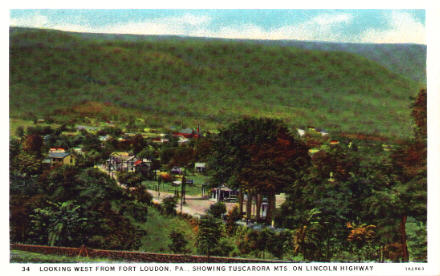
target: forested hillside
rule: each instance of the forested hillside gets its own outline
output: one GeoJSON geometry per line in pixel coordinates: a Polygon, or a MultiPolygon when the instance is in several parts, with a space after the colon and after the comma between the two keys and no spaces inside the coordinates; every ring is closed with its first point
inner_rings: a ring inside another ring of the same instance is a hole
{"type": "Polygon", "coordinates": [[[58,31],[27,29],[22,30],[12,29],[10,39],[10,117],[32,118],[51,117],[60,120],[79,121],[87,116],[110,120],[128,121],[134,118],[142,118],[151,126],[187,125],[194,126],[198,123],[206,129],[216,129],[244,115],[278,118],[286,121],[288,125],[300,127],[310,125],[327,129],[333,132],[363,133],[385,136],[391,138],[404,138],[410,136],[412,121],[407,107],[419,88],[419,84],[394,73],[375,62],[360,56],[343,52],[307,50],[291,47],[239,41],[166,38],[137,41],[92,39],[58,31]]]}

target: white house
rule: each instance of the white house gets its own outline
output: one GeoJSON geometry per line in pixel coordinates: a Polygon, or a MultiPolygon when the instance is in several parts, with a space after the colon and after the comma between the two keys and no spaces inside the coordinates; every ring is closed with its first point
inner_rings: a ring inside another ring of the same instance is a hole
{"type": "Polygon", "coordinates": [[[202,162],[196,162],[194,166],[196,172],[200,173],[205,172],[206,168],[206,163],[202,162]]]}

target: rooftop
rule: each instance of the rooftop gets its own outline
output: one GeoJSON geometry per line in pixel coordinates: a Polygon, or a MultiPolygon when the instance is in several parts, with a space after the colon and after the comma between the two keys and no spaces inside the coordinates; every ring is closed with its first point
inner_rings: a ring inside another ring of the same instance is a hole
{"type": "Polygon", "coordinates": [[[64,158],[69,155],[70,155],[70,153],[64,152],[49,152],[49,153],[48,157],[51,158],[56,158],[56,159],[60,158],[64,158]]]}

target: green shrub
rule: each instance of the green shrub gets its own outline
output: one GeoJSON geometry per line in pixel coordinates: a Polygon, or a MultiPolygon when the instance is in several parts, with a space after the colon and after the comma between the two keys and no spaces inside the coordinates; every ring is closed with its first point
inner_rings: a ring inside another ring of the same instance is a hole
{"type": "Polygon", "coordinates": [[[208,211],[208,213],[212,215],[213,217],[217,218],[221,218],[224,213],[226,213],[226,205],[222,202],[218,202],[212,205],[211,205],[208,211]]]}
{"type": "Polygon", "coordinates": [[[176,213],[175,209],[177,202],[177,198],[173,197],[167,197],[163,199],[162,204],[162,209],[164,213],[168,215],[172,215],[176,213]]]}
{"type": "Polygon", "coordinates": [[[171,244],[168,245],[169,249],[174,253],[186,253],[190,251],[186,248],[188,242],[182,233],[176,231],[172,231],[169,235],[170,241],[171,239],[171,244]]]}

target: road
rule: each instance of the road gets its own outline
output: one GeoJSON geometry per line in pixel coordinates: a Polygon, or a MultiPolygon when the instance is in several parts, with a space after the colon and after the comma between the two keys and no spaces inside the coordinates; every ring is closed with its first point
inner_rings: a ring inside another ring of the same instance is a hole
{"type": "MultiPolygon", "coordinates": [[[[182,207],[182,213],[189,214],[196,217],[200,217],[202,215],[206,214],[207,211],[212,204],[217,202],[208,198],[203,198],[199,195],[187,195],[185,203],[182,207]]],[[[153,197],[153,202],[161,203],[164,198],[174,196],[174,193],[164,192],[161,191],[159,198],[157,191],[153,190],[147,190],[153,197]]],[[[225,203],[228,212],[230,210],[238,203],[225,203]]],[[[97,166],[97,168],[106,173],[110,175],[103,165],[97,166]]],[[[116,181],[119,186],[125,189],[126,187],[120,184],[114,175],[114,173],[112,173],[116,181]]],[[[177,212],[180,212],[180,201],[179,199],[176,209],[177,212]]]]}
{"type": "MultiPolygon", "coordinates": [[[[217,202],[208,198],[203,198],[200,196],[191,195],[187,195],[185,202],[182,207],[182,213],[190,214],[190,215],[198,217],[205,214],[209,208],[213,204],[217,202]]],[[[161,203],[164,198],[174,196],[174,193],[160,192],[160,194],[158,197],[158,192],[154,190],[146,190],[154,197],[152,202],[161,203]]],[[[238,203],[225,203],[228,212],[230,210],[238,203]]],[[[177,212],[180,212],[180,199],[176,208],[177,212]]]]}
{"type": "MultiPolygon", "coordinates": [[[[217,202],[208,198],[203,198],[199,195],[187,195],[185,202],[182,207],[182,213],[189,214],[196,217],[199,217],[207,213],[207,211],[212,204],[217,202]]],[[[153,202],[161,203],[164,198],[174,196],[174,193],[164,192],[161,191],[159,196],[157,191],[148,189],[147,191],[153,196],[153,202]]],[[[281,204],[285,201],[285,195],[281,194],[276,196],[276,207],[279,208],[281,204]]],[[[231,210],[236,205],[239,203],[225,203],[227,211],[231,210]]],[[[102,165],[97,167],[105,173],[109,174],[108,170],[106,170],[102,165]]],[[[180,201],[179,199],[176,209],[177,212],[180,213],[180,201]]],[[[126,188],[122,185],[115,179],[117,183],[121,188],[126,188]]]]}

